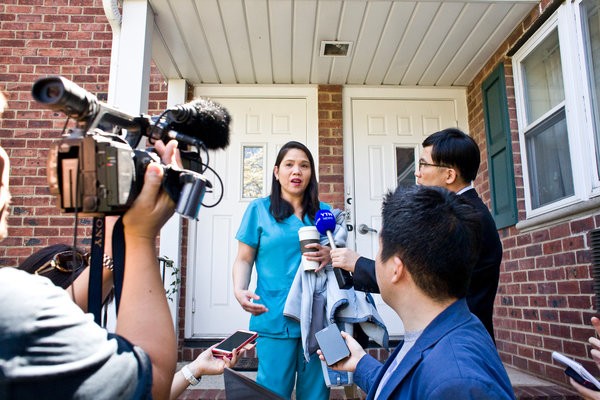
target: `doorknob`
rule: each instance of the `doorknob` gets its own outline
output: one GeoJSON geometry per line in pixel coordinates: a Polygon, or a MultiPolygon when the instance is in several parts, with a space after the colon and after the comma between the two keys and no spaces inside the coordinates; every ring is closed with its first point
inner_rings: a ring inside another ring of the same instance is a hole
{"type": "Polygon", "coordinates": [[[369,232],[377,233],[377,230],[372,228],[371,228],[365,224],[360,224],[358,228],[358,232],[363,235],[368,233],[369,232]]]}

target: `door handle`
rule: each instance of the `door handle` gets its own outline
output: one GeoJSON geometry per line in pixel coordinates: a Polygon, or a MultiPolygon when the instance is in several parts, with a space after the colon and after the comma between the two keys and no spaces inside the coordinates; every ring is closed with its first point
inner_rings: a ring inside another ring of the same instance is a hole
{"type": "Polygon", "coordinates": [[[368,233],[370,232],[377,233],[377,230],[370,227],[365,224],[360,224],[358,228],[358,232],[363,235],[368,233]]]}

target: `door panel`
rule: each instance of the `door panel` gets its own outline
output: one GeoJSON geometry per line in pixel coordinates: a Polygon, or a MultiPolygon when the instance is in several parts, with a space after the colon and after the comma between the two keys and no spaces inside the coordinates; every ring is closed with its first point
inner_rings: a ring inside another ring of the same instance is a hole
{"type": "MultiPolygon", "coordinates": [[[[235,236],[245,209],[254,198],[264,196],[270,193],[272,170],[277,153],[283,144],[291,140],[307,143],[307,99],[225,98],[211,97],[227,108],[232,117],[230,144],[227,150],[210,151],[210,166],[216,170],[223,181],[224,191],[222,201],[214,208],[201,208],[199,222],[190,224],[190,247],[187,277],[192,282],[186,286],[192,290],[186,311],[186,321],[190,324],[186,330],[186,337],[223,337],[238,329],[247,329],[250,315],[242,309],[234,296],[232,277],[232,266],[236,256],[238,243],[235,236]]],[[[206,193],[204,203],[212,205],[218,198],[221,192],[206,193]]],[[[214,186],[218,180],[208,171],[207,176],[214,186]]],[[[250,289],[255,288],[254,270],[250,289]]],[[[317,157],[317,149],[311,148],[313,156],[317,157]]]]}
{"type": "MultiPolygon", "coordinates": [[[[421,143],[427,135],[450,126],[456,126],[455,103],[451,100],[442,100],[352,99],[352,121],[354,172],[354,190],[355,240],[356,250],[360,255],[374,259],[379,248],[378,236],[381,226],[381,205],[383,197],[388,190],[394,190],[398,184],[415,184],[414,167],[418,160],[421,143]],[[361,234],[359,228],[362,223],[378,232],[371,231],[361,234]]],[[[374,295],[379,311],[387,326],[391,336],[399,336],[405,332],[402,324],[395,312],[384,303],[379,295],[374,295]]]]}

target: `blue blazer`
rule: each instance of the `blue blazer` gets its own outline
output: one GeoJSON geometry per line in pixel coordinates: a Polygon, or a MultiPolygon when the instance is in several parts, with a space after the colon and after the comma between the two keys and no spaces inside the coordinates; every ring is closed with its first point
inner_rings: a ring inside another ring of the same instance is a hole
{"type": "MultiPolygon", "coordinates": [[[[469,311],[465,299],[460,299],[447,308],[428,325],[393,373],[380,393],[378,400],[391,399],[425,399],[429,400],[466,399],[515,399],[514,392],[505,369],[500,359],[494,344],[481,322],[469,311]]],[[[392,361],[402,346],[401,342],[384,365],[369,355],[365,355],[358,363],[354,376],[355,381],[359,387],[367,393],[367,400],[374,399],[379,382],[392,361]]]]}
{"type": "MultiPolygon", "coordinates": [[[[481,214],[481,245],[479,255],[472,272],[471,279],[466,298],[469,308],[482,322],[492,338],[494,340],[493,323],[492,319],[494,302],[498,286],[502,256],[502,246],[494,220],[487,207],[479,197],[475,189],[469,189],[460,195],[481,214]]],[[[379,293],[379,288],[376,281],[375,272],[375,261],[361,256],[356,262],[353,276],[355,290],[373,293],[379,293]]]]}

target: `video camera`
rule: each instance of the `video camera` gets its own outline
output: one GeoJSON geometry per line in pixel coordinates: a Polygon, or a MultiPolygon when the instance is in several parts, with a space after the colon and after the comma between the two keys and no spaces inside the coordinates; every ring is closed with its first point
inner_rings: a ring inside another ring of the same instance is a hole
{"type": "Polygon", "coordinates": [[[216,103],[206,99],[199,99],[167,109],[161,115],[154,117],[144,115],[132,116],[99,101],[94,95],[63,77],[55,76],[37,80],[31,90],[35,100],[52,110],[62,112],[77,121],[77,125],[49,150],[47,173],[51,193],[57,196],[58,207],[65,212],[76,212],[84,216],[120,215],[126,211],[141,191],[146,167],[152,161],[160,162],[158,155],[150,150],[136,150],[142,137],[148,137],[151,143],[157,140],[167,141],[177,139],[180,149],[188,149],[193,146],[196,151],[181,151],[183,166],[196,170],[184,169],[163,165],[164,172],[163,187],[176,204],[176,211],[186,218],[197,219],[205,191],[213,186],[202,173],[202,166],[209,168],[207,163],[203,164],[200,155],[201,148],[208,155],[207,149],[226,148],[229,143],[229,125],[231,118],[226,109],[216,103]],[[123,139],[123,129],[126,133],[123,139]]]}

